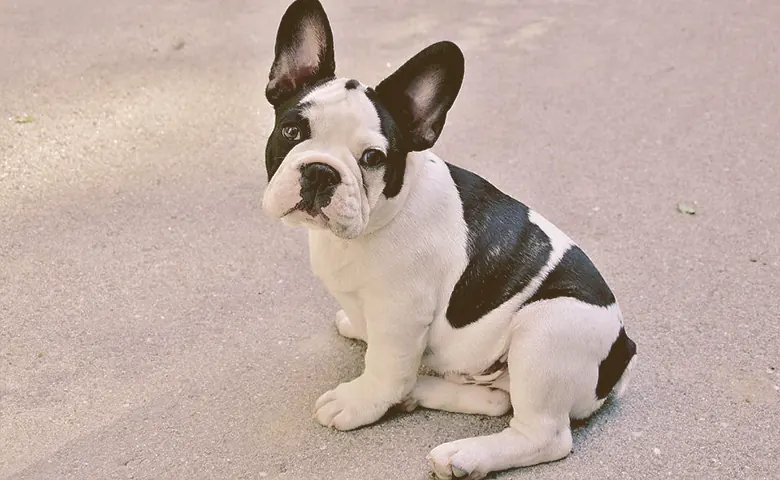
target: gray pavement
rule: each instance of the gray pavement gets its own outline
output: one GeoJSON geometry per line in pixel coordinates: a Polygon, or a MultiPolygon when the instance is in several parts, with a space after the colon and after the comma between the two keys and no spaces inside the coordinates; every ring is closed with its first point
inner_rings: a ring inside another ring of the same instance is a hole
{"type": "MultiPolygon", "coordinates": [[[[427,477],[425,454],[440,442],[499,430],[508,420],[427,411],[395,416],[361,430],[342,434],[316,425],[310,414],[318,394],[360,373],[362,347],[338,337],[332,322],[336,306],[309,272],[304,231],[286,229],[262,216],[259,205],[265,183],[262,155],[271,110],[262,97],[277,23],[288,2],[280,0],[58,0],[4,0],[0,5],[0,477],[15,479],[422,479],[427,477]]],[[[584,246],[617,293],[642,358],[630,393],[576,431],[574,453],[564,461],[496,476],[509,479],[780,478],[780,72],[780,4],[776,1],[674,0],[463,0],[443,2],[324,0],[334,26],[339,72],[373,84],[428,43],[446,38],[460,43],[467,57],[466,79],[436,152],[445,159],[474,170],[545,214],[584,246]],[[692,203],[696,215],[678,213],[677,202],[692,203]]]]}

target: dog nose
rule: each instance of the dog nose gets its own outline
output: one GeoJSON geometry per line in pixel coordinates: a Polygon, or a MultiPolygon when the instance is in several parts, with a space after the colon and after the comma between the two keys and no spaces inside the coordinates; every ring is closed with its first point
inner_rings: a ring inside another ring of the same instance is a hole
{"type": "Polygon", "coordinates": [[[301,177],[300,181],[301,189],[301,197],[307,211],[312,214],[329,205],[333,194],[336,188],[341,182],[340,174],[336,169],[323,163],[310,163],[301,167],[301,177]]]}
{"type": "Polygon", "coordinates": [[[302,186],[319,191],[338,185],[340,182],[340,175],[336,169],[323,163],[312,163],[302,166],[302,186]]]}

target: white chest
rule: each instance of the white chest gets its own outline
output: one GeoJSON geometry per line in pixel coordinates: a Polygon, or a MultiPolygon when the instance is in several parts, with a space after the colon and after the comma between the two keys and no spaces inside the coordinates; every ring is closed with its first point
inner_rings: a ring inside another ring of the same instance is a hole
{"type": "Polygon", "coordinates": [[[333,293],[348,293],[358,291],[378,275],[381,265],[376,256],[372,245],[357,241],[346,241],[335,238],[328,232],[311,231],[309,239],[310,262],[312,271],[323,283],[327,289],[333,293]]]}

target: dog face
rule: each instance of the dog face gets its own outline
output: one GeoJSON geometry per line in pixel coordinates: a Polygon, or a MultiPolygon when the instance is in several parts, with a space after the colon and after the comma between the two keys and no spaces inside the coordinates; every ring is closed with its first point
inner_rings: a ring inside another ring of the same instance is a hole
{"type": "Polygon", "coordinates": [[[406,170],[406,157],[409,152],[428,149],[436,142],[463,81],[464,61],[460,49],[451,42],[438,42],[421,51],[375,88],[368,87],[354,79],[336,78],[333,39],[329,21],[318,0],[295,0],[282,17],[276,39],[275,54],[265,95],[275,110],[275,125],[266,145],[266,168],[269,182],[263,198],[263,209],[267,214],[288,224],[329,230],[336,236],[347,239],[357,238],[365,231],[375,214],[401,191],[406,170]]]}
{"type": "Polygon", "coordinates": [[[376,95],[355,80],[332,79],[317,86],[280,113],[275,130],[268,142],[266,154],[266,164],[269,182],[264,198],[264,207],[267,212],[289,224],[301,224],[314,228],[326,228],[342,238],[355,238],[364,231],[370,219],[372,210],[378,207],[380,198],[391,198],[400,191],[405,168],[405,155],[399,147],[400,139],[396,124],[380,105],[371,100],[376,95]]]}

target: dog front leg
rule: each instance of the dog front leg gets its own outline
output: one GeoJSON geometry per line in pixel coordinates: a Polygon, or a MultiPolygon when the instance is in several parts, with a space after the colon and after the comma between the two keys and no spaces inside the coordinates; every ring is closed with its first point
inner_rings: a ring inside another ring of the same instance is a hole
{"type": "Polygon", "coordinates": [[[368,344],[365,359],[365,369],[362,375],[352,381],[344,383],[322,395],[315,404],[315,418],[320,424],[342,430],[349,430],[375,422],[383,416],[391,406],[399,403],[414,387],[422,356],[427,340],[428,324],[416,321],[426,317],[412,309],[390,308],[384,305],[382,309],[366,312],[366,329],[368,344]]]}

